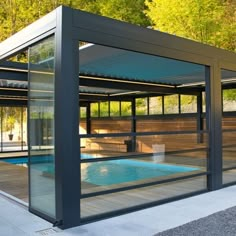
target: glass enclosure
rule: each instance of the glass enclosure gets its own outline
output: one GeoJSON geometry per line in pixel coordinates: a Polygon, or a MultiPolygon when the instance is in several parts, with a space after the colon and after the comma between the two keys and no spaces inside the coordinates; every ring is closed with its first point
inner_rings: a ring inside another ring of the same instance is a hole
{"type": "Polygon", "coordinates": [[[80,132],[81,152],[81,215],[83,219],[156,201],[206,189],[206,173],[208,169],[208,132],[204,123],[205,116],[202,112],[202,108],[198,111],[196,106],[203,107],[202,100],[196,98],[202,96],[202,92],[205,91],[205,67],[200,65],[114,48],[92,44],[87,44],[83,42],[80,48],[80,92],[81,106],[88,105],[91,116],[87,118],[80,116],[80,131],[90,127],[89,132],[80,132]],[[117,88],[105,78],[112,77],[112,81],[118,81],[124,85],[117,88]],[[147,82],[157,83],[150,92],[148,88],[143,88],[147,82]],[[191,95],[191,85],[188,85],[189,81],[198,83],[191,95]],[[90,80],[90,86],[86,86],[86,92],[83,79],[90,80]],[[126,64],[127,59],[129,60],[129,68],[126,64]],[[99,80],[106,81],[103,85],[99,80]]]}
{"type": "Polygon", "coordinates": [[[225,51],[161,33],[86,13],[65,7],[59,7],[47,16],[8,39],[0,45],[0,152],[12,152],[1,154],[0,166],[2,170],[1,181],[5,187],[12,188],[8,179],[13,180],[15,188],[9,193],[29,202],[30,211],[64,229],[103,218],[120,214],[209,191],[215,190],[227,185],[236,183],[236,84],[235,55],[225,51]],[[28,148],[29,157],[23,156],[28,148]],[[29,175],[29,189],[26,182],[29,175]],[[163,40],[156,42],[155,37],[163,40]]]}
{"type": "Polygon", "coordinates": [[[51,37],[42,41],[29,48],[29,128],[30,138],[29,149],[30,187],[30,208],[55,219],[55,176],[54,172],[55,168],[54,161],[54,88],[54,37],[51,37]]]}
{"type": "Polygon", "coordinates": [[[222,147],[223,169],[223,184],[231,183],[236,181],[236,124],[236,71],[223,70],[221,71],[222,79],[222,104],[223,108],[222,127],[222,147]]]}

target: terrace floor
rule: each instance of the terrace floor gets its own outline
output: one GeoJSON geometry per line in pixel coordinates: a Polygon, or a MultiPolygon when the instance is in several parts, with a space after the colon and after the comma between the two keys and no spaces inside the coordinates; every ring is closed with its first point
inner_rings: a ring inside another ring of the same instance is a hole
{"type": "MultiPolygon", "coordinates": [[[[219,190],[207,193],[181,200],[132,213],[96,222],[69,229],[63,231],[57,228],[53,228],[51,224],[27,211],[26,207],[21,204],[14,202],[10,199],[0,194],[0,235],[9,236],[27,236],[32,235],[38,236],[42,235],[69,236],[77,235],[86,236],[99,236],[104,235],[121,236],[151,236],[169,229],[177,227],[192,221],[197,220],[223,210],[236,206],[236,185],[219,190]]],[[[188,235],[192,235],[192,231],[188,231],[188,235]]]]}
{"type": "MultiPolygon", "coordinates": [[[[109,194],[87,198],[81,200],[81,216],[84,218],[88,217],[92,215],[100,214],[125,208],[156,201],[176,196],[206,189],[206,176],[201,176],[195,178],[187,179],[183,181],[178,181],[167,183],[161,185],[151,186],[143,188],[109,194]]],[[[15,165],[0,161],[0,190],[9,194],[27,203],[28,201],[28,169],[24,167],[15,165]]],[[[205,161],[201,159],[192,158],[188,159],[183,157],[182,158],[178,156],[178,158],[173,158],[180,163],[186,163],[190,165],[203,166],[205,161]]],[[[82,193],[89,193],[109,189],[109,187],[102,187],[90,186],[82,183],[82,193]]],[[[224,175],[224,182],[233,182],[236,178],[236,170],[233,170],[224,175]]],[[[46,177],[40,174],[37,178],[44,180],[46,177]]],[[[10,156],[19,156],[19,153],[11,153],[10,156]]],[[[137,182],[139,185],[148,181],[145,180],[137,182]]],[[[165,158],[169,161],[174,161],[170,158],[165,158]]],[[[122,184],[117,187],[123,187],[126,185],[122,184]]],[[[112,185],[113,188],[117,186],[116,185],[112,185]]],[[[3,157],[7,157],[5,153],[3,157]]],[[[170,178],[174,178],[173,174],[170,178]]],[[[161,179],[159,176],[157,180],[161,179]]],[[[25,153],[22,153],[25,157],[25,153]]]]}

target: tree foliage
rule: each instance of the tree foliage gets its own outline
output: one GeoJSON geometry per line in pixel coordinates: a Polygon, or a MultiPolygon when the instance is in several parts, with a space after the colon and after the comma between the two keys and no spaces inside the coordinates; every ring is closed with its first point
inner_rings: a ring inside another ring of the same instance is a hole
{"type": "Polygon", "coordinates": [[[148,8],[149,9],[145,11],[147,16],[151,19],[154,28],[165,32],[205,43],[233,51],[236,51],[236,0],[162,0],[146,0],[145,2],[148,8]]]}
{"type": "Polygon", "coordinates": [[[123,21],[143,26],[147,26],[150,25],[150,22],[146,16],[145,17],[144,11],[146,8],[145,3],[144,5],[144,0],[100,0],[100,7],[99,7],[101,15],[106,16],[123,21]]]}
{"type": "Polygon", "coordinates": [[[236,0],[85,0],[6,0],[0,2],[0,42],[59,6],[63,5],[105,16],[143,26],[152,26],[156,29],[172,34],[188,38],[205,43],[233,51],[236,51],[236,0]]]}
{"type": "Polygon", "coordinates": [[[6,0],[4,1],[0,1],[0,41],[2,41],[28,25],[51,11],[57,7],[61,5],[68,6],[77,9],[83,10],[97,14],[106,16],[131,23],[145,26],[149,25],[149,21],[143,12],[145,8],[144,0],[79,0],[6,0]]]}

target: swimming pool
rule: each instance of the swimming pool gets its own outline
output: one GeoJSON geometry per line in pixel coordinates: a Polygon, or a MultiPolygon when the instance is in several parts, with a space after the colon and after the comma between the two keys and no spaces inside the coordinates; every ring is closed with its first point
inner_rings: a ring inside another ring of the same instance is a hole
{"type": "MultiPolygon", "coordinates": [[[[145,161],[141,160],[126,159],[124,160],[115,160],[99,162],[85,163],[81,164],[81,181],[100,186],[105,186],[109,185],[135,181],[153,178],[187,172],[197,171],[199,168],[167,164],[150,162],[145,161]]],[[[54,173],[53,163],[50,163],[50,158],[48,157],[43,157],[44,163],[40,162],[40,157],[35,159],[33,167],[34,169],[53,175],[54,173]],[[45,160],[49,162],[45,164],[45,160]]],[[[18,164],[27,163],[28,159],[26,158],[17,158],[5,159],[4,161],[14,164],[18,164]]],[[[90,158],[93,156],[84,156],[84,158],[90,158]]]]}

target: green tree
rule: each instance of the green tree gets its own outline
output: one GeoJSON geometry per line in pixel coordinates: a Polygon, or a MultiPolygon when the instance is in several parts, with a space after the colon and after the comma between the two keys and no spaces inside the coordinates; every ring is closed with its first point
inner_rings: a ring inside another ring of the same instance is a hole
{"type": "Polygon", "coordinates": [[[146,8],[145,3],[144,5],[144,0],[101,0],[99,6],[101,15],[127,22],[135,24],[142,26],[147,26],[151,25],[149,19],[145,16],[144,11],[146,8]]]}
{"type": "Polygon", "coordinates": [[[140,25],[145,26],[149,25],[149,20],[143,12],[146,7],[144,3],[145,0],[80,0],[7,0],[5,1],[0,1],[0,41],[2,41],[15,33],[46,14],[50,12],[57,7],[61,5],[68,6],[73,8],[82,10],[97,14],[98,14],[140,25]]]}
{"type": "Polygon", "coordinates": [[[148,8],[145,12],[152,22],[154,28],[168,33],[191,39],[229,50],[236,51],[236,1],[234,0],[227,1],[219,0],[146,0],[145,2],[148,8]]]}

